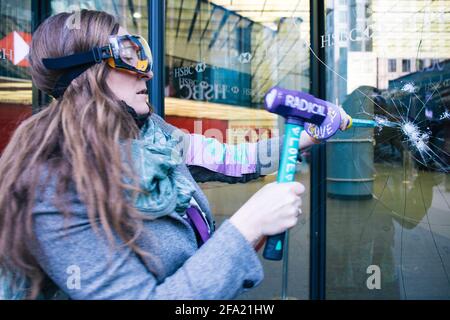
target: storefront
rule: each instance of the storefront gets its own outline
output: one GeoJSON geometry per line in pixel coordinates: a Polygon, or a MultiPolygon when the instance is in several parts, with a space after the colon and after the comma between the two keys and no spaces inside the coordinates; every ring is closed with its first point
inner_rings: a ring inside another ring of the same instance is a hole
{"type": "MultiPolygon", "coordinates": [[[[229,143],[253,142],[283,133],[283,120],[263,109],[263,97],[273,85],[305,92],[342,106],[352,117],[378,120],[376,128],[354,128],[334,136],[328,142],[303,151],[297,177],[306,187],[302,219],[289,233],[289,261],[285,263],[263,260],[265,279],[262,284],[242,297],[246,299],[270,299],[282,296],[294,299],[450,299],[450,90],[450,4],[446,1],[341,0],[314,1],[300,0],[277,1],[229,0],[131,0],[80,1],[50,0],[42,1],[5,0],[0,3],[0,153],[19,122],[40,109],[49,99],[33,87],[27,71],[27,54],[33,31],[42,19],[55,13],[85,9],[104,10],[116,16],[121,24],[131,33],[147,36],[155,57],[154,79],[150,83],[150,99],[156,111],[175,126],[229,143]],[[396,123],[394,127],[383,127],[383,119],[396,123]],[[417,131],[410,134],[408,123],[417,131]]],[[[244,184],[201,183],[218,223],[230,216],[260,187],[276,179],[276,175],[269,175],[244,184]]]]}

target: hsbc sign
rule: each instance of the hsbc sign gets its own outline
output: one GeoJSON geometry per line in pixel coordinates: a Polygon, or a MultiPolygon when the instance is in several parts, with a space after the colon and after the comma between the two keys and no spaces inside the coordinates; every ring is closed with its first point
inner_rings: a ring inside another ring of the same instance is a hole
{"type": "Polygon", "coordinates": [[[27,67],[29,66],[28,62],[26,58],[28,55],[30,47],[29,45],[31,42],[31,34],[24,32],[13,31],[7,35],[7,36],[0,40],[0,60],[9,60],[15,65],[22,67],[27,67]]]}
{"type": "Polygon", "coordinates": [[[194,75],[195,72],[200,73],[204,72],[206,69],[206,65],[204,62],[200,62],[195,65],[181,67],[175,68],[173,70],[173,74],[175,78],[179,78],[191,75],[194,75]]]}
{"type": "Polygon", "coordinates": [[[212,65],[208,65],[204,62],[200,62],[185,66],[179,66],[168,70],[169,78],[169,84],[167,88],[168,96],[189,100],[204,101],[229,104],[243,106],[251,106],[251,79],[249,74],[227,69],[212,65]]]}

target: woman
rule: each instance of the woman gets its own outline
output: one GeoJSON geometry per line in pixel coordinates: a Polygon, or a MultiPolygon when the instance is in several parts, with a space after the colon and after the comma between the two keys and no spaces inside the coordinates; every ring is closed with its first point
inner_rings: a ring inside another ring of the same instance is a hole
{"type": "MultiPolygon", "coordinates": [[[[21,123],[0,159],[0,267],[15,285],[26,279],[26,298],[51,297],[56,287],[73,299],[230,299],[259,284],[263,278],[263,270],[254,248],[262,237],[283,232],[297,223],[304,187],[299,183],[267,184],[216,230],[206,198],[189,172],[186,163],[199,179],[213,179],[230,182],[243,182],[274,170],[277,157],[264,169],[255,153],[271,144],[247,144],[244,149],[220,144],[225,159],[231,154],[243,156],[243,163],[222,164],[218,167],[198,160],[196,147],[179,143],[173,128],[152,112],[146,100],[146,82],[152,78],[151,53],[144,39],[130,35],[108,13],[82,10],[80,14],[80,28],[67,28],[70,14],[62,13],[48,18],[34,33],[29,57],[33,82],[40,89],[56,98],[46,108],[21,123]]],[[[184,142],[199,141],[201,149],[212,142],[192,135],[183,135],[184,142]]]]}

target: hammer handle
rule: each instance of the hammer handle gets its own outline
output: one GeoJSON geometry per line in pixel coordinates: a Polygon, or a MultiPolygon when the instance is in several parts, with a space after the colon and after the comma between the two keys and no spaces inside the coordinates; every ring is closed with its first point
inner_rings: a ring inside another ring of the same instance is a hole
{"type": "MultiPolygon", "coordinates": [[[[299,144],[300,136],[304,126],[298,124],[286,123],[285,126],[285,134],[277,178],[277,183],[283,183],[295,181],[295,173],[299,144]]],[[[270,260],[281,260],[283,256],[283,250],[286,236],[286,232],[268,237],[263,253],[263,258],[270,260]]]]}

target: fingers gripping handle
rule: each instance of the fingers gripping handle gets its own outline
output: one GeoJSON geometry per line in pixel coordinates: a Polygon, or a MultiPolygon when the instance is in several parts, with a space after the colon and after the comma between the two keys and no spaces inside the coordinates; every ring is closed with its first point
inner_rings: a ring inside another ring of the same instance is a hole
{"type": "MultiPolygon", "coordinates": [[[[277,182],[280,183],[291,182],[295,180],[295,173],[300,137],[303,130],[303,126],[298,124],[286,123],[285,128],[285,135],[278,173],[277,182]]],[[[283,252],[286,235],[286,232],[268,237],[263,253],[263,258],[270,260],[281,260],[283,256],[283,252]]]]}

